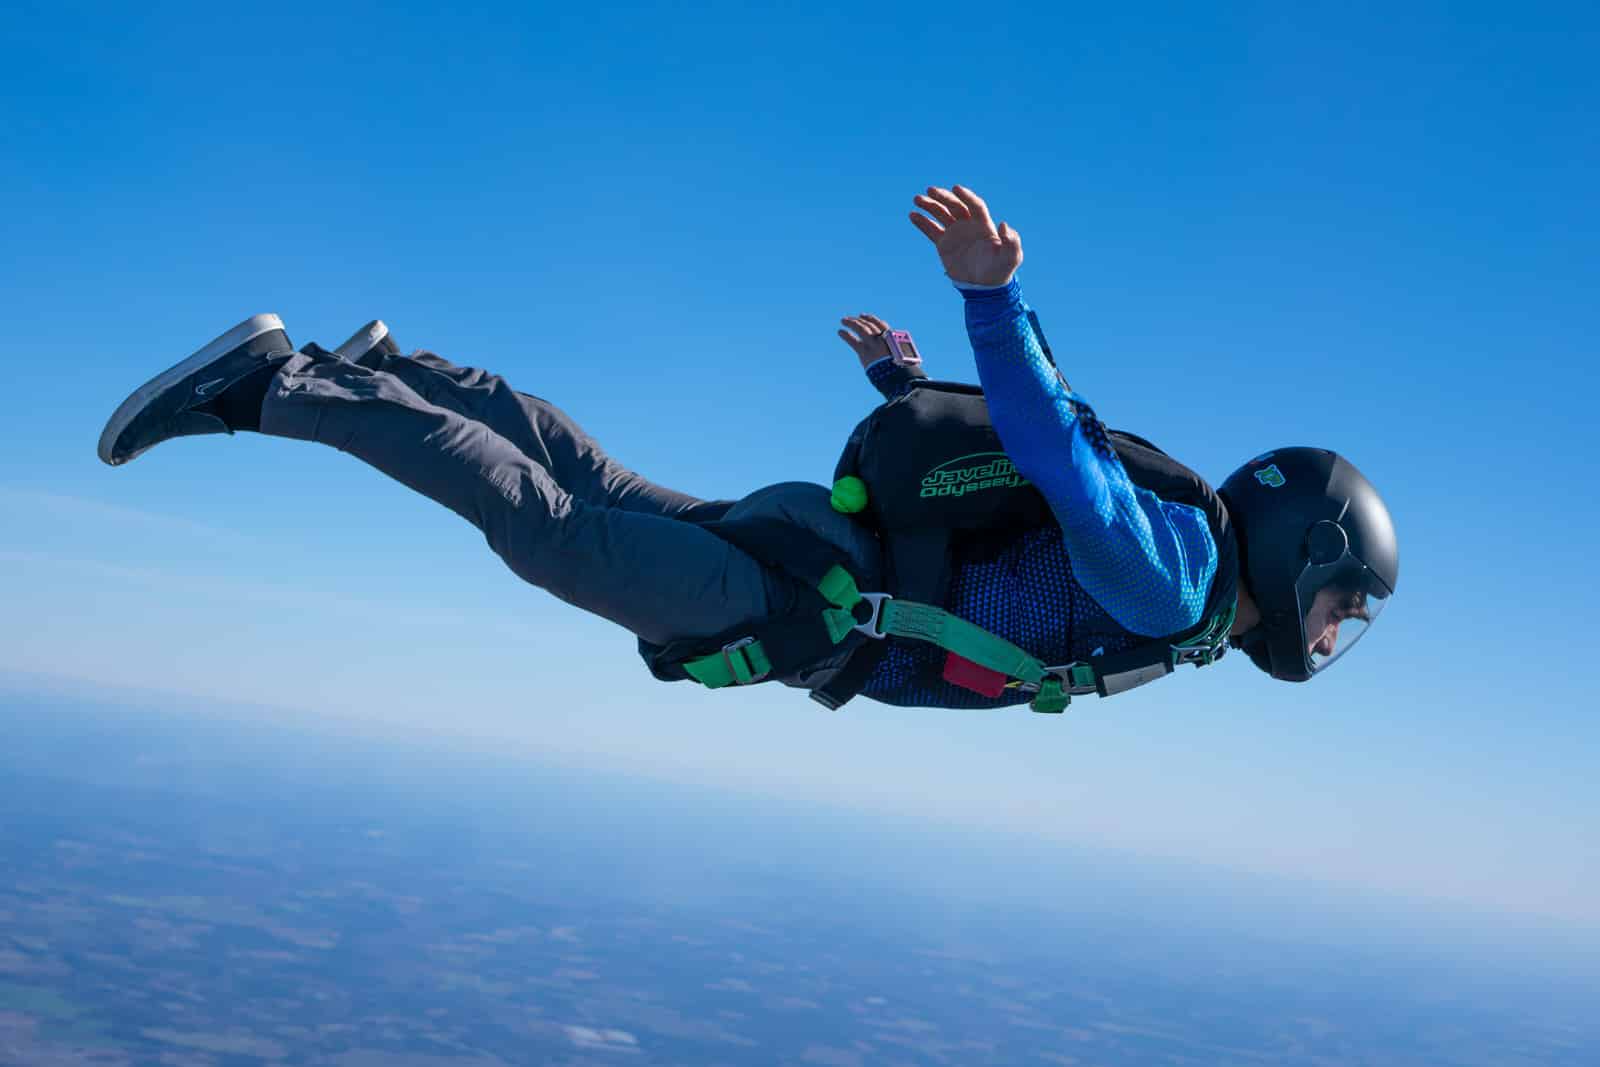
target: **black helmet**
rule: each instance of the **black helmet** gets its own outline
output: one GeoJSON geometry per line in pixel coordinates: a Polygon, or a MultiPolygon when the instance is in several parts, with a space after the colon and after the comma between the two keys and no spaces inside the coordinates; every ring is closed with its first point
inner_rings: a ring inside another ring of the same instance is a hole
{"type": "Polygon", "coordinates": [[[1398,550],[1392,518],[1375,489],[1355,467],[1335,453],[1321,448],[1284,448],[1256,457],[1231,474],[1219,488],[1238,537],[1242,580],[1261,612],[1261,623],[1232,641],[1260,668],[1279,680],[1304,681],[1332,664],[1363,635],[1397,586],[1398,550]]]}

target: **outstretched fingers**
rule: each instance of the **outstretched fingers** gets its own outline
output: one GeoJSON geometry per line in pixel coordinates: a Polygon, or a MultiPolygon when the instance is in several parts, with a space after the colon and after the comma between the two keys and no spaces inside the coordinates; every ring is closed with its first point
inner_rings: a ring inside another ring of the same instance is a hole
{"type": "Polygon", "coordinates": [[[858,315],[844,317],[840,321],[865,339],[869,339],[880,336],[889,330],[888,324],[876,316],[866,313],[862,313],[858,315]]]}
{"type": "Polygon", "coordinates": [[[918,194],[913,201],[916,206],[920,208],[936,221],[945,226],[953,224],[956,220],[945,204],[924,194],[918,194]]]}
{"type": "Polygon", "coordinates": [[[965,204],[948,190],[937,187],[928,187],[925,193],[918,194],[913,198],[914,204],[943,225],[948,226],[969,217],[970,213],[965,204]]]}
{"type": "Polygon", "coordinates": [[[948,195],[959,201],[971,217],[988,227],[992,227],[993,223],[985,201],[970,189],[958,184],[953,189],[948,195]]]}
{"type": "Polygon", "coordinates": [[[841,323],[851,331],[851,339],[857,342],[865,342],[873,338],[881,332],[863,316],[848,316],[841,319],[841,323]]]}
{"type": "Polygon", "coordinates": [[[975,221],[985,229],[993,230],[993,223],[986,204],[976,193],[964,186],[958,184],[951,189],[933,186],[928,187],[925,193],[914,196],[914,204],[927,215],[912,213],[910,219],[931,240],[937,242],[948,227],[969,220],[975,221]]]}
{"type": "Polygon", "coordinates": [[[909,217],[911,222],[931,241],[937,244],[945,229],[936,222],[919,212],[910,212],[909,217]]]}
{"type": "MultiPolygon", "coordinates": [[[[953,191],[940,187],[928,187],[926,194],[923,198],[940,206],[951,220],[961,220],[971,217],[972,213],[969,205],[953,191]]],[[[963,188],[956,185],[957,189],[963,188]]]]}

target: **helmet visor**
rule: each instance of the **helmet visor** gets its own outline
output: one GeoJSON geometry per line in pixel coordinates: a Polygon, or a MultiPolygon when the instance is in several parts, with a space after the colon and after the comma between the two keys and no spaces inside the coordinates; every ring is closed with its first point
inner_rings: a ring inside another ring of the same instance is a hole
{"type": "Polygon", "coordinates": [[[1295,584],[1307,659],[1312,675],[1321,672],[1346,653],[1369,629],[1390,598],[1390,589],[1357,558],[1347,551],[1340,559],[1328,564],[1307,566],[1295,584]]]}

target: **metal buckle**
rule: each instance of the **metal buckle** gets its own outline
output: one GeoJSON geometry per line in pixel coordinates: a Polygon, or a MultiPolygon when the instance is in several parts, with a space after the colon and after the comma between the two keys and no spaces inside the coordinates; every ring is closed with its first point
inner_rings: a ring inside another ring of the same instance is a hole
{"type": "Polygon", "coordinates": [[[861,599],[869,602],[872,606],[872,613],[869,619],[854,626],[853,630],[861,632],[873,639],[882,640],[889,636],[877,630],[883,611],[883,605],[894,598],[891,594],[877,593],[860,593],[861,599]]]}
{"type": "MultiPolygon", "coordinates": [[[[1081,661],[1074,661],[1073,663],[1044,667],[1045,675],[1054,677],[1063,682],[1063,692],[1073,696],[1094,694],[1098,693],[1098,686],[1092,681],[1086,684],[1072,684],[1071,668],[1082,666],[1091,666],[1081,661]]],[[[1015,687],[1024,692],[1037,693],[1040,687],[1037,683],[1021,682],[1015,687]]]]}
{"type": "Polygon", "coordinates": [[[1210,665],[1220,659],[1226,651],[1226,640],[1198,646],[1172,646],[1175,667],[1186,663],[1201,667],[1210,665]]]}
{"type": "Polygon", "coordinates": [[[755,673],[754,664],[750,663],[748,656],[743,657],[746,663],[751,669],[751,675],[748,682],[741,682],[737,671],[734,666],[730,653],[755,643],[757,639],[753,636],[748,636],[723,646],[721,650],[722,657],[735,684],[749,684],[761,681],[767,677],[770,672],[770,668],[759,673],[755,673]]]}
{"type": "Polygon", "coordinates": [[[1064,691],[1071,695],[1086,695],[1098,693],[1098,685],[1094,678],[1093,666],[1080,660],[1073,663],[1046,668],[1046,673],[1062,679],[1064,691]],[[1072,669],[1076,667],[1088,667],[1090,671],[1090,679],[1087,683],[1079,684],[1072,684],[1072,669]]]}

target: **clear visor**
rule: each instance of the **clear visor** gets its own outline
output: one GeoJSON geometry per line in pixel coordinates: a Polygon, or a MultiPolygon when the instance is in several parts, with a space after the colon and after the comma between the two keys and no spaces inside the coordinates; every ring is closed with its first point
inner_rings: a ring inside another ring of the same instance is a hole
{"type": "Polygon", "coordinates": [[[1308,566],[1295,584],[1302,625],[1302,632],[1313,674],[1321,672],[1342,656],[1366,633],[1391,596],[1388,587],[1357,558],[1347,552],[1341,559],[1329,564],[1308,566]]]}

